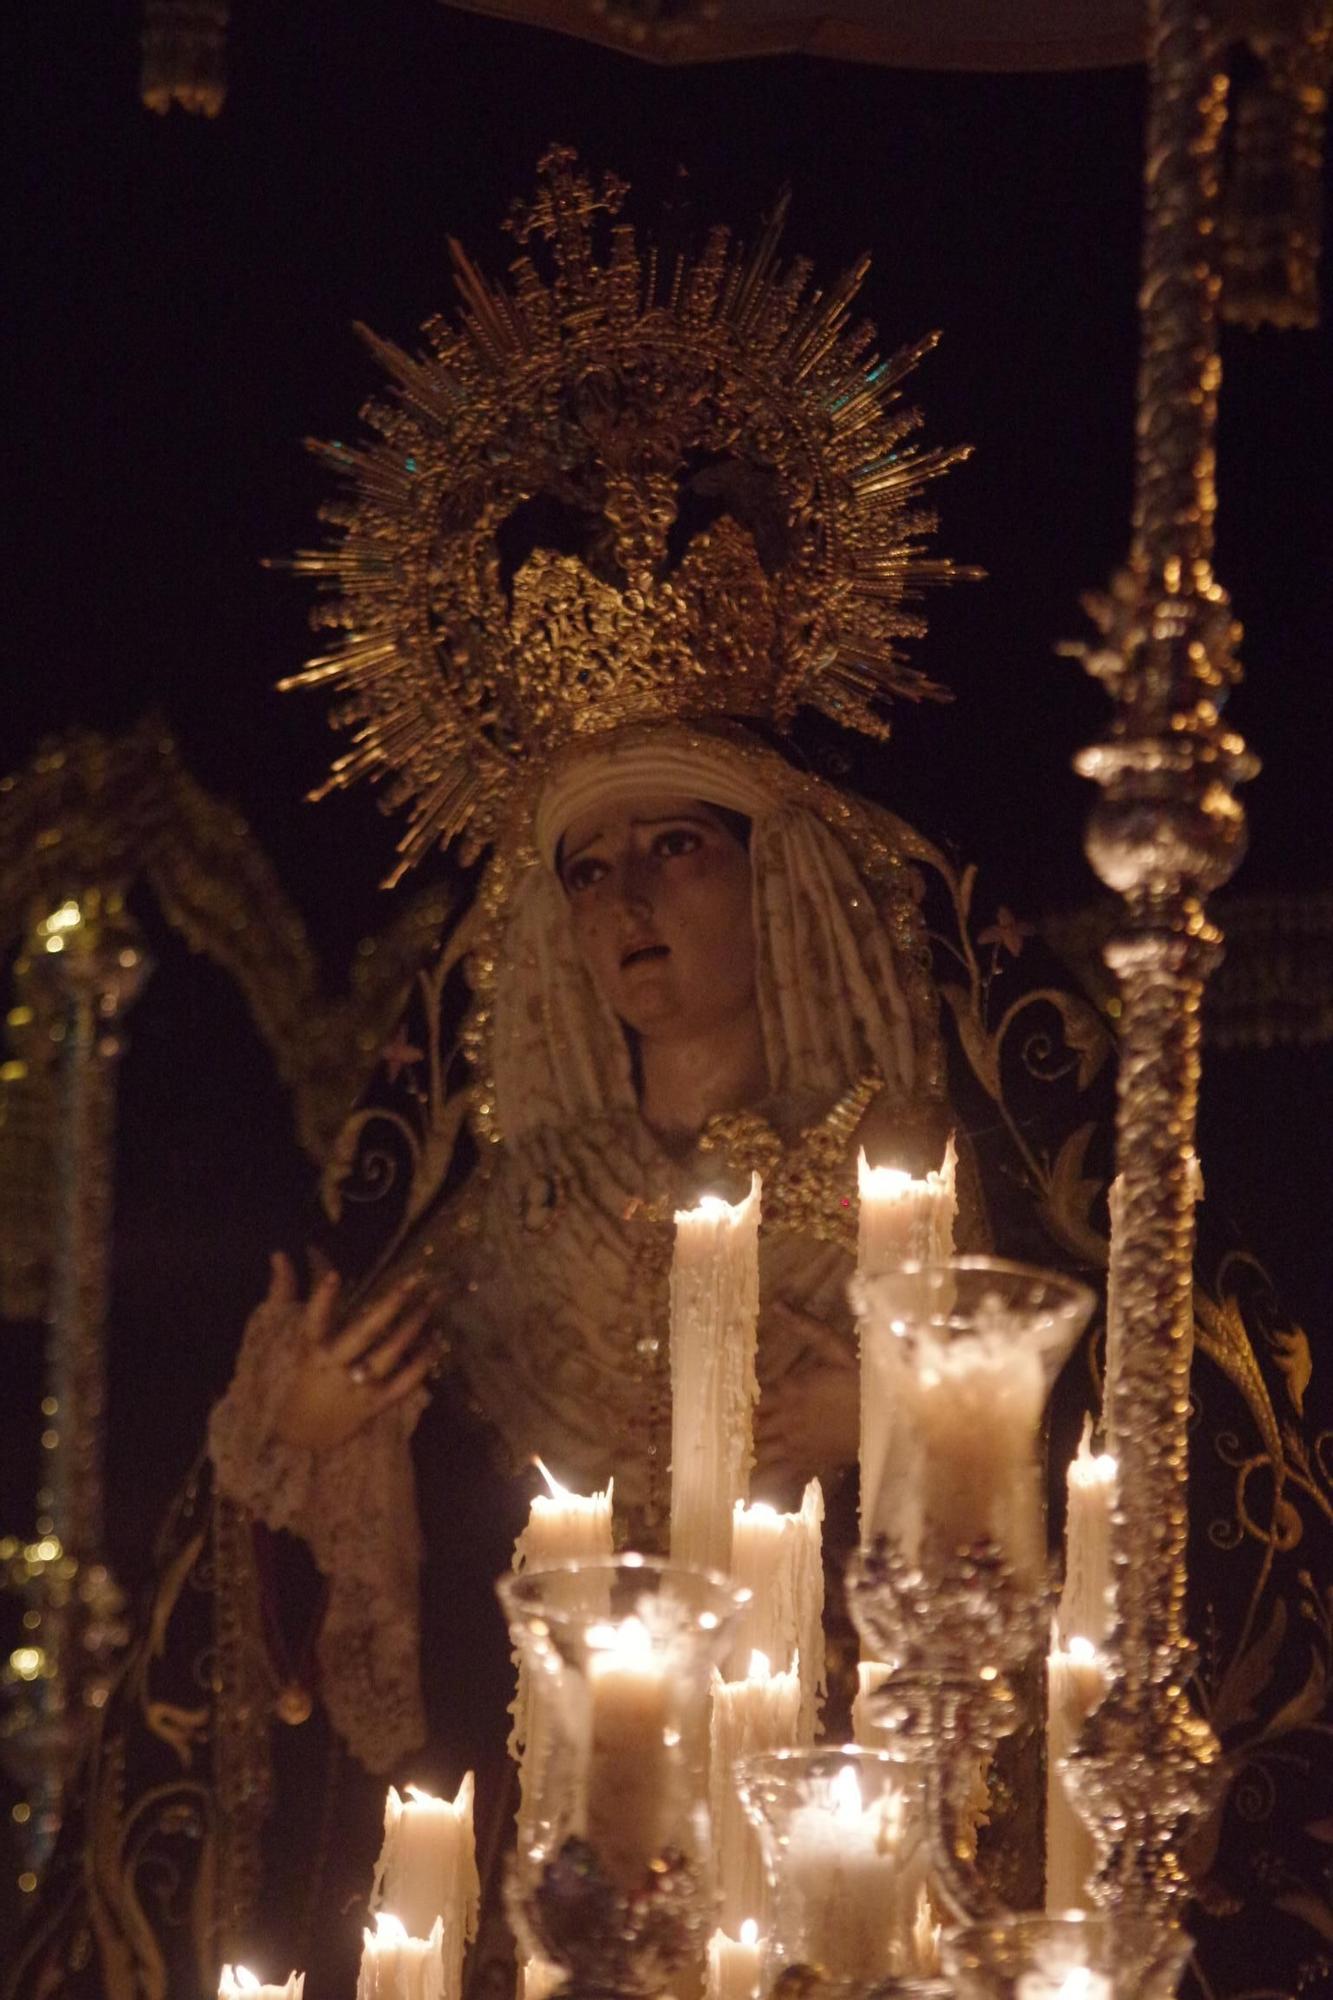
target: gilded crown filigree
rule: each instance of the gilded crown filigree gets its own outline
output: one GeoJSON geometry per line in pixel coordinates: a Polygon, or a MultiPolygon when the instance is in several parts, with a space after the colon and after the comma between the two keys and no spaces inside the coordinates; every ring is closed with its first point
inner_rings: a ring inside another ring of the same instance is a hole
{"type": "Polygon", "coordinates": [[[900,385],[930,341],[881,362],[870,326],[851,317],[866,263],[819,290],[805,261],[779,263],[782,203],[747,252],[717,227],[694,257],[642,243],[620,217],[626,186],[610,174],[594,184],[568,148],[553,147],[541,164],[537,194],[508,220],[518,251],[505,284],[494,283],[454,244],[457,315],[428,322],[419,355],[366,334],[391,379],[390,393],[367,406],[365,440],[314,446],[345,483],[345,496],[324,510],[337,539],[294,563],[325,587],[313,619],[340,636],[290,684],[330,684],[340,693],[334,719],[354,737],[329,784],[387,776],[389,804],[411,810],[399,872],[435,844],[466,833],[474,848],[500,833],[520,782],[576,737],[651,719],[757,718],[784,729],[804,704],[882,738],[890,699],[944,694],[902,658],[899,642],[920,632],[920,589],[959,572],[924,553],[933,520],[919,502],[923,486],[962,454],[915,447],[916,413],[900,401],[900,385]]]}

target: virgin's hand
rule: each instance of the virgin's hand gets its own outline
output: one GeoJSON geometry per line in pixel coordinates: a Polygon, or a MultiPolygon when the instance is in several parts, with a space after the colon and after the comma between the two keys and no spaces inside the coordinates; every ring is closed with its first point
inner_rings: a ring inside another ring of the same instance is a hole
{"type": "Polygon", "coordinates": [[[784,1477],[798,1486],[812,1476],[826,1476],[854,1462],[858,1456],[860,1383],[858,1362],[842,1340],[823,1322],[781,1304],[769,1310],[803,1338],[805,1352],[801,1360],[777,1383],[763,1391],[755,1418],[756,1479],[784,1477]]]}
{"type": "Polygon", "coordinates": [[[272,1258],[272,1277],[265,1304],[289,1308],[299,1304],[301,1357],[277,1418],[276,1433],[285,1444],[323,1452],[347,1441],[371,1419],[400,1402],[423,1383],[436,1357],[433,1342],[421,1340],[433,1313],[433,1301],[424,1296],[420,1280],[409,1278],[339,1327],[337,1323],[341,1284],[337,1273],[326,1273],[302,1304],[291,1260],[279,1252],[272,1258]]]}

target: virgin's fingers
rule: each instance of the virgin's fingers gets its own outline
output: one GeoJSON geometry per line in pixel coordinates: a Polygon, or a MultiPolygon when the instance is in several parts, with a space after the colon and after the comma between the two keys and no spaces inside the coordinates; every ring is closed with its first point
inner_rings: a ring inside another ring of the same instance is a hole
{"type": "Polygon", "coordinates": [[[421,1335],[431,1317],[429,1307],[421,1306],[409,1314],[384,1338],[351,1365],[354,1373],[364,1372],[367,1378],[377,1383],[387,1381],[421,1335]]]}
{"type": "Polygon", "coordinates": [[[436,1359],[435,1343],[427,1343],[418,1353],[377,1389],[377,1400],[381,1408],[391,1407],[424,1383],[436,1359]]]}
{"type": "Polygon", "coordinates": [[[295,1302],[298,1292],[294,1267],[290,1258],[281,1250],[270,1253],[270,1279],[265,1303],[285,1308],[295,1302]]]}
{"type": "Polygon", "coordinates": [[[366,1357],[389,1330],[401,1311],[419,1297],[423,1281],[414,1276],[401,1281],[374,1304],[354,1317],[330,1342],[330,1352],[336,1360],[345,1365],[366,1357]]]}
{"type": "Polygon", "coordinates": [[[338,1272],[328,1272],[313,1289],[306,1306],[306,1332],[312,1344],[322,1347],[329,1339],[341,1284],[338,1272]]]}

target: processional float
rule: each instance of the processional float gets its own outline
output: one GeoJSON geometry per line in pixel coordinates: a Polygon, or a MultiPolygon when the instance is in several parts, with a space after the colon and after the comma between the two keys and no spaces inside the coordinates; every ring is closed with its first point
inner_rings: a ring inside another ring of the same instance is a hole
{"type": "MultiPolygon", "coordinates": [[[[906,1991],[1095,2000],[1174,1989],[1180,1962],[1178,1922],[1188,1889],[1180,1842],[1219,1781],[1218,1745],[1187,1699],[1190,1656],[1184,1621],[1188,1380],[1193,1331],[1194,1143],[1202,994],[1221,945],[1204,905],[1237,866],[1245,836],[1235,787],[1257,767],[1221,713],[1236,666],[1236,629],[1212,567],[1220,242],[1243,267],[1246,239],[1218,227],[1218,151],[1227,97],[1214,24],[1181,0],[1158,0],[1149,10],[1150,83],[1133,534],[1126,566],[1090,607],[1098,637],[1076,649],[1114,703],[1107,737],[1078,760],[1102,791],[1087,829],[1090,860],[1123,907],[1106,955],[1120,994],[1116,1228],[1113,1234],[1104,1423],[1117,1478],[1109,1528],[1116,1614],[1106,1642],[1111,1678],[1066,1761],[1067,1783],[1097,1845],[1096,1913],[1066,1923],[1000,1911],[971,1864],[959,1751],[987,1749],[1007,1670],[1029,1650],[1043,1599],[1006,1538],[986,1535],[905,1567],[892,1532],[867,1539],[852,1586],[864,1633],[899,1667],[877,1690],[881,1714],[895,1722],[913,1778],[893,1791],[925,1814],[945,1912],[957,1930],[945,1985],[919,1965],[858,1979],[855,1952],[828,1973],[815,1946],[781,1972],[792,1990],[898,1984],[906,1991]]],[[[706,1680],[744,1606],[736,1590],[626,1558],[522,1574],[507,1587],[511,1623],[535,1665],[578,1689],[582,1736],[567,1743],[558,1818],[575,1810],[577,1852],[542,1847],[518,1894],[533,1935],[581,1991],[658,1993],[698,1944],[689,1862],[699,1799],[672,1784],[672,1759],[609,1787],[595,1781],[650,1745],[687,1749],[706,1728],[706,1680]],[[607,1890],[649,1862],[660,1893],[639,1904],[607,1890]],[[671,1811],[644,1846],[646,1802],[671,1811]],[[589,1784],[602,1816],[588,1823],[589,1784]]],[[[59,1456],[48,1537],[77,1577],[83,1648],[97,1668],[114,1602],[98,1605],[98,1487],[87,1444],[99,1434],[106,1188],[73,1172],[66,1185],[53,1400],[83,1443],[59,1456]]],[[[104,1162],[116,1047],[113,1026],[144,972],[141,942],[92,896],[61,902],[38,921],[36,943],[65,973],[69,1160],[104,1162]]],[[[961,1328],[974,1339],[988,1312],[1077,1333],[1078,1300],[1044,1293],[1030,1273],[1008,1300],[994,1268],[973,1300],[974,1275],[955,1262],[869,1283],[862,1315],[937,1367],[961,1328]]],[[[765,1837],[771,1883],[792,1873],[792,1816],[813,1811],[856,1762],[794,1765],[780,1753],[748,1768],[743,1789],[765,1837]]],[[[889,1836],[870,1764],[892,1753],[864,1751],[864,1772],[807,1857],[846,1898],[867,1821],[881,1856],[889,1836]]],[[[1295,90],[1311,143],[1328,52],[1327,23],[1312,17],[1305,88],[1295,90]]],[[[750,1992],[761,1975],[751,1960],[712,1966],[714,1990],[750,1992]]],[[[1309,228],[1292,291],[1313,290],[1309,228]]]]}

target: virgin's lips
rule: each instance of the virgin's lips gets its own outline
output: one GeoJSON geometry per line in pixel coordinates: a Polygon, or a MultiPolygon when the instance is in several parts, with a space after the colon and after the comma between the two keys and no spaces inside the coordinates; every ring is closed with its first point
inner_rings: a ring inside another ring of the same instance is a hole
{"type": "Polygon", "coordinates": [[[659,941],[643,940],[629,946],[622,955],[619,966],[623,970],[637,963],[669,955],[669,947],[659,941]]]}

